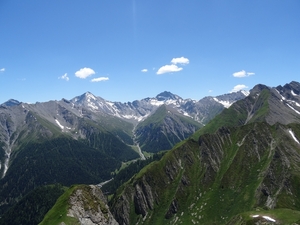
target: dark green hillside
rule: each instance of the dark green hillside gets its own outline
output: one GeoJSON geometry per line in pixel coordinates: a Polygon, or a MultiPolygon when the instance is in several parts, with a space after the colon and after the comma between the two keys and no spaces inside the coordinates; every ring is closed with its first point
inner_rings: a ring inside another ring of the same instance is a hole
{"type": "MultiPolygon", "coordinates": [[[[123,127],[123,123],[118,132],[114,126],[116,125],[113,122],[111,126],[108,126],[109,121],[103,120],[100,124],[87,120],[81,120],[79,124],[79,133],[81,134],[80,141],[89,146],[100,150],[109,156],[114,158],[120,161],[126,161],[134,159],[139,157],[139,154],[135,151],[129,146],[127,144],[119,135],[126,139],[130,136],[126,136],[123,130],[123,128],[126,130],[133,127],[129,126],[130,127],[123,127]],[[108,131],[109,129],[114,131],[115,133],[108,131]]],[[[132,144],[132,137],[131,142],[128,144],[132,144]]],[[[129,125],[126,122],[125,125],[129,125]]]]}
{"type": "MultiPolygon", "coordinates": [[[[5,160],[5,153],[4,148],[5,144],[1,142],[0,143],[0,160],[1,164],[4,164],[5,160]]],[[[2,175],[4,170],[4,167],[0,168],[0,175],[2,175]]]]}
{"type": "Polygon", "coordinates": [[[233,128],[221,128],[213,134],[202,135],[197,142],[191,139],[174,149],[166,153],[160,161],[148,165],[124,186],[118,190],[112,202],[112,210],[119,223],[124,224],[190,224],[198,222],[202,224],[225,224],[238,214],[258,209],[276,209],[287,208],[300,212],[300,194],[299,190],[300,180],[300,146],[292,137],[289,132],[290,128],[299,138],[300,130],[300,124],[292,124],[287,126],[276,124],[272,126],[264,123],[251,123],[247,125],[233,128]]]}
{"type": "Polygon", "coordinates": [[[158,152],[164,150],[168,150],[172,148],[175,144],[185,139],[191,135],[202,126],[197,122],[188,117],[186,117],[180,114],[173,109],[170,108],[165,105],[161,105],[154,113],[139,124],[136,130],[137,139],[143,151],[152,152],[158,152]]]}
{"type": "Polygon", "coordinates": [[[138,160],[134,162],[130,163],[130,165],[126,167],[113,176],[113,180],[103,186],[101,189],[105,194],[112,194],[124,183],[128,181],[131,177],[137,173],[144,167],[154,161],[156,161],[160,160],[164,153],[156,153],[149,157],[145,160],[138,160]]]}
{"type": "Polygon", "coordinates": [[[118,160],[109,156],[102,151],[88,146],[79,141],[68,138],[56,138],[58,139],[49,140],[39,143],[28,143],[27,145],[23,145],[22,148],[12,154],[11,158],[13,159],[5,177],[0,182],[0,194],[1,202],[5,201],[9,204],[12,204],[30,191],[42,185],[58,183],[67,186],[78,183],[90,184],[97,183],[110,178],[113,171],[121,166],[121,162],[118,160]]]}
{"type": "Polygon", "coordinates": [[[54,205],[58,197],[64,193],[65,189],[63,186],[57,184],[53,185],[41,186],[34,190],[29,193],[3,215],[1,216],[0,221],[0,225],[20,225],[20,224],[24,225],[28,225],[37,224],[42,221],[45,215],[54,205]]]}
{"type": "Polygon", "coordinates": [[[139,157],[138,153],[132,149],[132,148],[125,144],[119,139],[113,135],[112,135],[108,133],[101,132],[101,133],[92,132],[92,129],[88,129],[86,132],[86,137],[85,139],[81,139],[82,142],[89,146],[100,150],[109,156],[117,160],[122,161],[126,161],[134,159],[139,157]]]}
{"type": "MultiPolygon", "coordinates": [[[[114,117],[109,115],[105,115],[103,116],[99,116],[99,118],[100,119],[96,120],[97,124],[101,126],[104,130],[109,132],[119,139],[125,143],[129,145],[132,145],[133,143],[132,136],[133,124],[130,123],[123,120],[119,118],[114,117]]],[[[91,123],[95,124],[94,122],[91,123]]]]}

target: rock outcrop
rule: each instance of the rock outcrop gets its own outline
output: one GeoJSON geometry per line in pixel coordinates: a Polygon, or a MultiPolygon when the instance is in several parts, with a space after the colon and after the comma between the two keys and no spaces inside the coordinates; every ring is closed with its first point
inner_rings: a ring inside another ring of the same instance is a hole
{"type": "Polygon", "coordinates": [[[99,187],[92,185],[87,186],[83,186],[80,188],[76,189],[70,197],[69,201],[70,207],[67,216],[75,218],[79,221],[81,225],[118,225],[118,224],[110,212],[108,207],[106,203],[106,199],[103,194],[99,187]]]}

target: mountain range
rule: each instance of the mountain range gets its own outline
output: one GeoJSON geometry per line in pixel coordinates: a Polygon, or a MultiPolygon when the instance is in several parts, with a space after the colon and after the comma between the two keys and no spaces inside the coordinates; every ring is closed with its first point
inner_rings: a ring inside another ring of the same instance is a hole
{"type": "MultiPolygon", "coordinates": [[[[137,156],[133,151],[132,145],[139,143],[142,150],[153,152],[170,149],[176,143],[186,138],[193,133],[199,128],[204,125],[224,108],[236,101],[246,96],[248,92],[240,92],[228,94],[216,97],[207,97],[199,101],[188,99],[185,100],[169,92],[164,92],[158,95],[154,98],[147,98],[126,103],[115,102],[111,102],[95,96],[88,91],[82,95],[69,100],[63,99],[59,101],[54,101],[32,104],[23,103],[12,99],[0,105],[0,145],[2,146],[0,170],[3,177],[6,174],[9,164],[13,152],[20,147],[19,143],[23,142],[28,139],[34,140],[36,139],[45,140],[61,136],[68,136],[74,140],[81,140],[86,141],[93,135],[100,132],[104,135],[109,136],[114,140],[115,145],[120,145],[124,155],[133,155],[120,160],[129,160],[137,156]],[[153,141],[156,137],[151,137],[151,133],[147,132],[150,126],[154,126],[158,127],[157,133],[164,132],[164,145],[161,140],[153,141]],[[150,139],[155,148],[150,151],[148,146],[150,139]]],[[[112,149],[111,154],[118,149],[112,149]]],[[[87,142],[91,143],[91,139],[87,142]]]]}
{"type": "Polygon", "coordinates": [[[41,224],[217,224],[273,224],[300,224],[300,194],[298,189],[300,182],[300,84],[294,81],[283,86],[271,87],[260,84],[255,86],[250,92],[237,92],[214,97],[206,97],[198,101],[182,98],[169,92],[163,92],[155,97],[124,103],[107,101],[88,92],[72,99],[31,104],[10,100],[0,105],[0,143],[1,149],[0,212],[3,218],[21,203],[24,198],[37,188],[54,189],[48,186],[57,183],[67,186],[74,184],[96,184],[109,179],[123,164],[132,160],[133,167],[139,168],[136,159],[145,159],[164,150],[168,151],[134,174],[125,168],[126,179],[115,175],[115,180],[122,179],[121,185],[110,197],[110,202],[102,198],[96,186],[73,186],[62,195],[41,224]],[[98,196],[94,204],[91,196],[98,196]],[[57,212],[61,212],[61,219],[57,218],[57,212]],[[283,215],[288,215],[291,219],[287,220],[283,215]]]}
{"type": "Polygon", "coordinates": [[[300,172],[300,84],[296,81],[289,84],[273,88],[262,85],[255,86],[246,98],[236,102],[229,108],[225,109],[203,128],[199,130],[190,138],[175,147],[165,155],[160,161],[150,164],[132,178],[123,186],[119,188],[111,202],[111,209],[119,224],[280,224],[300,224],[300,200],[299,196],[300,172]]]}

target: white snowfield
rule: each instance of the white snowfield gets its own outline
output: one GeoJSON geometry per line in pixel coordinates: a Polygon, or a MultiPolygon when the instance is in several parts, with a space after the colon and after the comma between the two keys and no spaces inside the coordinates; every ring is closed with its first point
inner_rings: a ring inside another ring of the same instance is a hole
{"type": "Polygon", "coordinates": [[[224,101],[218,100],[217,98],[213,98],[215,101],[221,104],[226,108],[229,108],[233,103],[234,102],[224,101]]]}

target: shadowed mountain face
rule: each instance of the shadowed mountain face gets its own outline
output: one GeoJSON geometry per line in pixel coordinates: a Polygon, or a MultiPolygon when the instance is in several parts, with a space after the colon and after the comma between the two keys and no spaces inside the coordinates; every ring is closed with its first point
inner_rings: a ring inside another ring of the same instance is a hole
{"type": "Polygon", "coordinates": [[[162,105],[151,115],[144,120],[143,122],[139,123],[136,129],[137,141],[144,144],[140,147],[143,151],[152,152],[158,152],[158,151],[171,149],[175,144],[187,138],[193,134],[197,130],[202,126],[195,121],[188,117],[185,117],[170,107],[165,105],[162,105]]]}
{"type": "Polygon", "coordinates": [[[111,202],[111,209],[117,221],[121,224],[217,224],[244,224],[269,223],[276,221],[276,224],[292,224],[300,221],[300,194],[299,190],[300,180],[300,100],[299,96],[300,84],[295,81],[282,87],[271,88],[263,85],[255,86],[248,97],[233,104],[230,108],[225,110],[198,132],[193,139],[186,140],[167,153],[160,161],[149,165],[129,181],[127,185],[120,188],[111,202]],[[291,220],[285,218],[284,213],[290,215],[291,220]]]}

